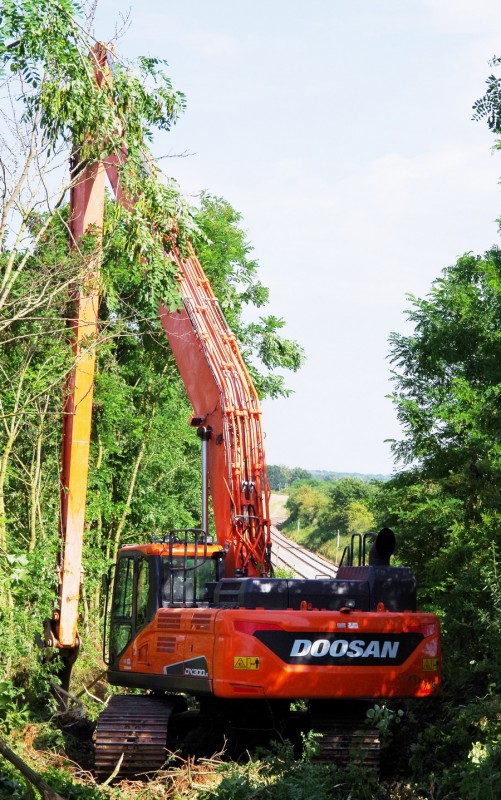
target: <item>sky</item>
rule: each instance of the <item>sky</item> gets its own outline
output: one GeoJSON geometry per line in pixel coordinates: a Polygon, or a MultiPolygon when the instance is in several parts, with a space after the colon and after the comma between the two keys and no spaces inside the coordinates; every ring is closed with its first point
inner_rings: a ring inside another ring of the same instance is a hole
{"type": "Polygon", "coordinates": [[[307,361],[299,373],[286,377],[292,397],[262,402],[267,463],[330,471],[390,474],[395,468],[388,441],[402,436],[389,395],[392,389],[388,339],[391,332],[410,333],[407,295],[426,296],[434,280],[464,252],[481,253],[499,242],[501,153],[492,151],[494,140],[485,123],[472,122],[472,103],[484,93],[490,58],[501,53],[501,3],[497,0],[278,0],[131,0],[101,0],[95,23],[95,35],[104,42],[112,38],[121,14],[129,14],[128,26],[116,49],[123,58],[152,55],[167,59],[173,86],[187,95],[187,111],[171,132],[156,136],[152,152],[193,201],[202,189],[225,198],[239,211],[260,267],[260,280],[271,290],[268,312],[285,319],[284,334],[303,345],[307,361]]]}

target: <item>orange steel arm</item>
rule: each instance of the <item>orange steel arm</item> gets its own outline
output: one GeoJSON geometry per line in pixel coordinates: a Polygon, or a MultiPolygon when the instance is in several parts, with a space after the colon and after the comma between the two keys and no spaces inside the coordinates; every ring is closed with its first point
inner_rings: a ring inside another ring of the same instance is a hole
{"type": "Polygon", "coordinates": [[[75,299],[75,317],[68,322],[72,330],[75,365],[67,380],[63,424],[60,512],[60,532],[62,547],[60,570],[59,627],[57,638],[61,647],[74,647],[77,640],[78,603],[80,590],[84,523],[87,486],[95,367],[95,342],[98,330],[99,286],[99,256],[104,208],[104,170],[101,164],[85,167],[71,193],[71,206],[70,229],[73,242],[77,247],[80,237],[92,227],[97,239],[95,254],[85,265],[81,278],[81,288],[75,299]]]}
{"type": "MultiPolygon", "coordinates": [[[[267,480],[260,404],[254,385],[240,353],[236,338],[229,328],[201,265],[192,247],[188,244],[188,256],[184,258],[176,246],[169,242],[166,252],[176,265],[183,310],[171,312],[164,305],[160,306],[159,313],[198,424],[212,429],[208,445],[208,469],[217,541],[226,549],[225,570],[226,576],[233,576],[237,570],[249,575],[272,574],[269,505],[270,492],[267,480]]],[[[127,157],[123,151],[106,159],[105,166],[112,188],[118,201],[128,207],[133,205],[120,187],[119,166],[127,157]]]]}
{"type": "MultiPolygon", "coordinates": [[[[269,486],[267,481],[261,413],[258,396],[242,357],[235,336],[229,328],[201,265],[192,247],[188,245],[189,256],[183,257],[177,247],[170,240],[166,251],[177,267],[180,291],[184,310],[171,312],[161,305],[159,313],[189,398],[200,424],[213,429],[208,444],[208,468],[217,540],[226,550],[225,573],[232,577],[237,570],[249,575],[272,574],[269,508],[269,486]]],[[[120,184],[119,169],[128,156],[123,147],[118,153],[110,154],[105,161],[106,172],[117,201],[130,208],[134,201],[127,197],[120,184]]],[[[149,154],[145,151],[145,159],[154,170],[149,154]]]]}
{"type": "Polygon", "coordinates": [[[206,276],[191,246],[188,256],[183,259],[177,247],[172,249],[171,255],[177,266],[180,289],[184,307],[182,311],[169,312],[164,306],[160,307],[160,316],[198,423],[213,429],[208,445],[208,468],[217,540],[226,550],[225,574],[232,577],[237,570],[249,575],[273,574],[270,559],[271,540],[268,502],[270,490],[267,482],[261,412],[258,396],[240,352],[235,335],[230,331],[206,276]]]}
{"type": "MultiPolygon", "coordinates": [[[[217,539],[227,552],[225,572],[229,577],[238,570],[247,575],[271,574],[270,551],[269,488],[267,483],[261,415],[258,397],[234,336],[229,329],[201,266],[190,245],[188,257],[183,258],[178,248],[169,243],[167,253],[177,266],[183,310],[171,312],[162,305],[159,314],[199,424],[212,428],[208,449],[208,468],[217,539]]],[[[75,316],[71,321],[75,366],[68,378],[64,412],[61,485],[60,533],[61,537],[59,610],[54,615],[54,634],[59,647],[74,648],[78,646],[77,621],[81,574],[95,367],[95,341],[98,329],[99,287],[99,255],[89,260],[80,276],[81,288],[75,295],[75,316]]],[[[106,172],[117,200],[127,208],[133,205],[120,186],[119,167],[127,157],[123,150],[108,157],[105,162],[89,165],[76,165],[80,176],[70,195],[72,245],[76,247],[81,236],[91,228],[100,243],[103,224],[106,172]]],[[[97,46],[92,53],[99,85],[107,68],[106,50],[97,46]]]]}
{"type": "MultiPolygon", "coordinates": [[[[82,556],[88,476],[95,366],[95,346],[97,337],[100,288],[100,266],[105,197],[105,170],[102,163],[82,164],[75,159],[71,177],[78,176],[70,191],[70,248],[78,248],[79,241],[84,234],[92,232],[95,237],[95,246],[92,253],[84,261],[79,278],[80,289],[75,289],[73,296],[74,312],[68,323],[72,333],[72,345],[75,362],[66,382],[63,421],[59,520],[60,550],[58,560],[59,584],[59,607],[54,611],[49,631],[46,625],[46,641],[69,651],[78,649],[79,643],[77,628],[82,565],[82,556]]],[[[91,53],[97,84],[101,85],[106,57],[105,49],[96,46],[91,53]]]]}

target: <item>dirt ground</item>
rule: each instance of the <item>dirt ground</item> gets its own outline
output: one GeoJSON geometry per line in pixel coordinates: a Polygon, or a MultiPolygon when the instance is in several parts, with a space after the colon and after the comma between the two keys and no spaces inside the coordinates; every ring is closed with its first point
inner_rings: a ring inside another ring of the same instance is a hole
{"type": "Polygon", "coordinates": [[[272,493],[270,499],[270,516],[273,525],[278,525],[286,520],[288,516],[288,513],[285,507],[288,498],[287,494],[272,493]]]}

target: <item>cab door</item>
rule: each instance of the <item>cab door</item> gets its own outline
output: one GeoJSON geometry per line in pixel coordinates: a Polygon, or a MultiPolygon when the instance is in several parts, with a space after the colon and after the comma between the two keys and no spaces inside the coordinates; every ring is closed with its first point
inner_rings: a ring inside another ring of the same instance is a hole
{"type": "MultiPolygon", "coordinates": [[[[116,566],[110,617],[109,640],[109,664],[111,670],[117,670],[119,666],[119,661],[124,651],[153,617],[156,609],[155,596],[155,589],[151,580],[153,570],[151,560],[140,553],[126,553],[120,555],[116,566]]],[[[146,662],[148,653],[141,653],[142,659],[146,662]]],[[[124,668],[131,668],[131,663],[124,662],[124,668]]]]}

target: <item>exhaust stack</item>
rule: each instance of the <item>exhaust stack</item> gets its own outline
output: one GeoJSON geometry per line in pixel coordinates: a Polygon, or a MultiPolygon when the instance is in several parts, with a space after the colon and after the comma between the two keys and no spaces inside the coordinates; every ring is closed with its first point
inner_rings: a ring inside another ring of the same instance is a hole
{"type": "Polygon", "coordinates": [[[378,534],[369,551],[369,565],[378,566],[388,566],[390,562],[390,558],[395,549],[396,540],[393,532],[390,528],[384,527],[378,534]]]}
{"type": "Polygon", "coordinates": [[[198,426],[197,433],[202,442],[202,505],[201,528],[205,535],[208,536],[209,516],[208,478],[208,463],[207,459],[208,453],[208,442],[211,437],[212,430],[210,426],[198,426]]]}

